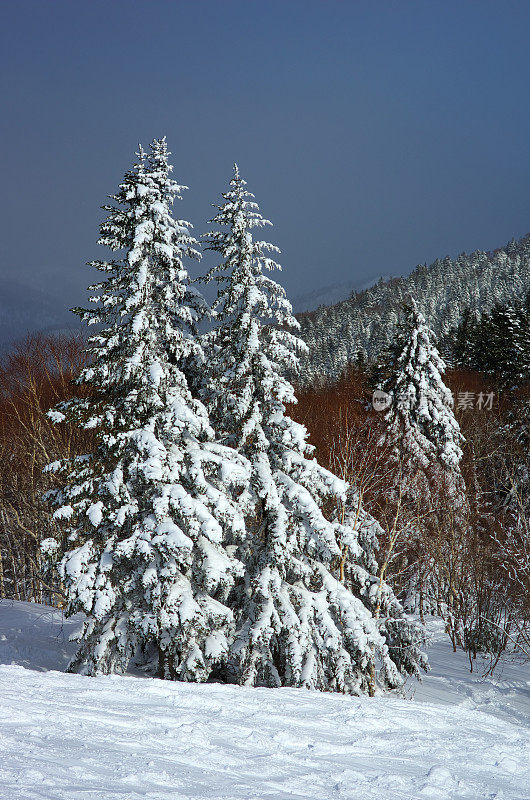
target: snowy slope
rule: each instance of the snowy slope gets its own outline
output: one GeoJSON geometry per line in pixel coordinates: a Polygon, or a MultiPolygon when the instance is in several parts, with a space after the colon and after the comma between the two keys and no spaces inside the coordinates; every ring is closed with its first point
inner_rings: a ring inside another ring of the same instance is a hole
{"type": "Polygon", "coordinates": [[[509,664],[497,680],[482,680],[478,674],[470,675],[464,657],[452,654],[439,626],[434,623],[435,642],[429,653],[434,670],[415,691],[413,700],[393,697],[353,698],[295,690],[252,689],[214,684],[194,685],[131,677],[89,678],[49,670],[63,670],[72,649],[66,637],[77,622],[61,623],[61,613],[39,606],[0,600],[0,800],[190,800],[331,800],[335,798],[395,800],[455,800],[459,798],[526,800],[530,797],[530,674],[524,665],[509,664]]]}

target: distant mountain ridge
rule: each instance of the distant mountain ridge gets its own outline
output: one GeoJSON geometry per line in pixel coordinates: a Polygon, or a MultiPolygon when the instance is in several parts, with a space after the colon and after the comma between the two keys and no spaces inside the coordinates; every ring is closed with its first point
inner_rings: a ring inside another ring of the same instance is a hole
{"type": "MultiPolygon", "coordinates": [[[[398,317],[400,305],[407,296],[413,294],[436,335],[443,337],[457,324],[466,308],[479,312],[488,311],[497,303],[506,303],[523,297],[530,288],[530,233],[492,252],[478,251],[452,258],[437,259],[430,265],[419,265],[409,276],[383,279],[365,289],[355,288],[347,282],[311,292],[296,299],[294,308],[319,304],[317,309],[296,313],[301,325],[300,336],[309,345],[309,353],[301,359],[301,371],[298,381],[335,380],[360,352],[369,358],[374,358],[391,339],[398,317]],[[341,301],[330,304],[322,303],[342,290],[352,295],[341,301]]],[[[2,278],[0,282],[0,350],[6,350],[15,341],[35,331],[74,331],[80,328],[74,315],[61,307],[52,295],[12,279],[2,278]]]]}
{"type": "Polygon", "coordinates": [[[431,265],[419,265],[409,276],[382,280],[370,288],[354,294],[341,302],[296,315],[301,325],[301,337],[309,347],[309,353],[301,359],[301,383],[338,378],[345,368],[360,353],[369,358],[374,358],[390,342],[397,322],[400,306],[408,295],[413,295],[437,336],[443,337],[457,324],[466,308],[479,312],[488,311],[496,302],[505,303],[524,296],[530,288],[530,233],[522,238],[492,252],[478,251],[452,259],[448,257],[434,261],[431,265]]]}
{"type": "Polygon", "coordinates": [[[77,319],[66,309],[62,308],[52,295],[13,279],[7,278],[0,278],[0,350],[6,350],[14,342],[23,338],[29,334],[39,331],[56,331],[73,330],[78,328],[77,319]]]}
{"type": "Polygon", "coordinates": [[[387,275],[385,276],[378,276],[367,280],[347,281],[329,285],[307,292],[301,295],[295,296],[292,300],[292,305],[295,312],[300,313],[312,311],[323,305],[332,305],[341,302],[355,292],[359,292],[369,288],[375,284],[378,280],[390,280],[391,276],[387,275]]]}

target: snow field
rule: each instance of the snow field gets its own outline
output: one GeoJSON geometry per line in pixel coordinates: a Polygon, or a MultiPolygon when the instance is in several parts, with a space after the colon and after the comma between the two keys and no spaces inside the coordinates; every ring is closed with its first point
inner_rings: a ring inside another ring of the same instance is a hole
{"type": "Polygon", "coordinates": [[[389,696],[356,698],[294,689],[259,689],[220,685],[179,683],[129,676],[88,678],[50,670],[62,670],[74,649],[66,639],[79,620],[62,622],[60,612],[38,605],[0,601],[0,800],[222,800],[365,800],[464,799],[527,800],[530,796],[530,675],[524,665],[509,664],[498,679],[482,679],[479,674],[470,675],[463,654],[453,655],[438,623],[433,624],[435,640],[430,652],[433,671],[408,700],[389,696]]]}

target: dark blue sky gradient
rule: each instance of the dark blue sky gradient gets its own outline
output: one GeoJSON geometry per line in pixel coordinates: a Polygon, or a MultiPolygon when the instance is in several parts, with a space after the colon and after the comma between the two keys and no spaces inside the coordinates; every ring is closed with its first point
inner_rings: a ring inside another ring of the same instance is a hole
{"type": "Polygon", "coordinates": [[[139,143],[167,134],[177,179],[190,186],[176,212],[202,232],[236,159],[264,213],[275,225],[266,235],[282,248],[283,282],[292,297],[331,283],[409,272],[417,263],[467,250],[497,247],[530,231],[530,131],[529,2],[466,0],[377,2],[290,0],[145,0],[3,0],[0,32],[2,176],[1,198],[1,273],[54,293],[60,306],[83,303],[93,275],[83,262],[105,253],[95,245],[104,197],[115,190],[139,143]]]}

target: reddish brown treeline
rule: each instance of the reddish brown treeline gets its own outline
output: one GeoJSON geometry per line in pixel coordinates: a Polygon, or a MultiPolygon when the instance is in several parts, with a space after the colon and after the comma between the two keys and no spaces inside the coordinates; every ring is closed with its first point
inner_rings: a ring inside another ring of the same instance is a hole
{"type": "Polygon", "coordinates": [[[466,439],[461,467],[466,489],[465,513],[456,514],[442,481],[432,481],[428,505],[412,502],[381,441],[385,429],[384,415],[372,410],[372,390],[365,372],[352,368],[335,384],[297,391],[298,403],[288,409],[292,417],[306,426],[318,461],[359,487],[364,506],[382,525],[379,555],[380,570],[404,599],[408,588],[417,588],[414,610],[443,613],[455,646],[464,646],[472,660],[478,650],[489,650],[498,655],[514,636],[527,637],[526,623],[530,617],[530,547],[520,480],[528,466],[528,442],[517,436],[516,420],[530,397],[530,386],[517,392],[501,391],[493,378],[465,370],[450,370],[444,378],[455,399],[455,414],[466,439]]]}
{"type": "Polygon", "coordinates": [[[82,452],[88,445],[87,436],[67,425],[54,425],[45,412],[78,392],[71,379],[80,371],[85,359],[79,337],[34,335],[18,345],[3,359],[0,368],[0,596],[41,602],[57,599],[42,576],[38,544],[51,534],[50,512],[43,496],[53,483],[53,477],[42,472],[46,464],[82,452]]]}

